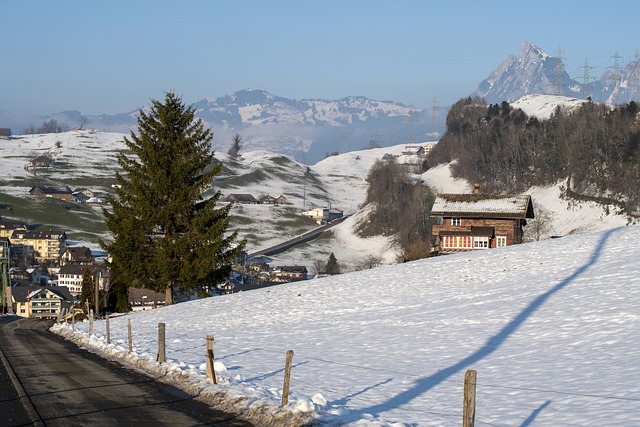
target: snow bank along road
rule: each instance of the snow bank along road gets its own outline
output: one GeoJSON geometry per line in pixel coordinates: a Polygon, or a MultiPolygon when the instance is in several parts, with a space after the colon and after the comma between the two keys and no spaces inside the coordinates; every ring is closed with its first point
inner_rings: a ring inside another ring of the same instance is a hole
{"type": "Polygon", "coordinates": [[[0,319],[0,378],[10,378],[16,390],[4,386],[2,407],[4,416],[0,423],[4,426],[14,426],[27,424],[45,426],[92,425],[100,426],[123,425],[163,425],[182,426],[205,425],[235,427],[252,425],[231,415],[212,410],[208,405],[194,400],[191,395],[81,349],[47,330],[52,324],[46,321],[8,316],[0,319]]]}

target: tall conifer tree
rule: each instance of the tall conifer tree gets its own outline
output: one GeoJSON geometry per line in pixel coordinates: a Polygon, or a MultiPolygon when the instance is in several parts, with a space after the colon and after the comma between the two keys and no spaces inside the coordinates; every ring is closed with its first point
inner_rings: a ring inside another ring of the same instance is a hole
{"type": "Polygon", "coordinates": [[[215,162],[210,143],[213,137],[209,129],[205,129],[202,121],[194,119],[195,109],[186,106],[173,92],[167,92],[163,103],[153,99],[147,113],[140,108],[137,134],[133,132],[123,140],[131,153],[119,152],[117,160],[123,171],[116,174],[116,197],[111,197],[111,210],[104,209],[106,223],[113,236],[113,240],[102,245],[111,257],[110,265],[114,277],[120,285],[140,287],[166,293],[166,304],[173,304],[173,289],[189,290],[214,285],[226,279],[244,244],[236,241],[237,233],[227,233],[229,222],[228,215],[231,205],[216,207],[221,194],[217,190],[212,196],[204,197],[213,179],[220,171],[222,165],[215,162]]]}

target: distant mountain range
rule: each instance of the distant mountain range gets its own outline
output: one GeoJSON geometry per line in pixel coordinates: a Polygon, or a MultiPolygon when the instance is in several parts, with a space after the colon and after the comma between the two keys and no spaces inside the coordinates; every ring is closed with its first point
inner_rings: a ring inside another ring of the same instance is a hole
{"type": "MultiPolygon", "coordinates": [[[[378,101],[360,97],[347,97],[337,100],[306,99],[298,100],[283,98],[261,90],[246,89],[224,97],[203,99],[193,104],[198,114],[214,131],[214,149],[226,152],[232,143],[233,134],[239,133],[247,149],[264,149],[292,156],[305,163],[313,163],[332,153],[359,150],[365,148],[437,140],[446,130],[445,121],[448,107],[420,109],[391,101],[378,101]]],[[[580,83],[569,76],[560,58],[550,56],[533,44],[524,41],[518,57],[510,55],[480,84],[474,93],[462,96],[480,96],[490,103],[513,102],[528,94],[560,95],[585,99],[590,95],[594,101],[615,104],[625,103],[639,98],[640,74],[638,60],[605,72],[598,80],[580,83]]],[[[135,128],[137,110],[115,115],[85,116],[86,126],[100,130],[126,133],[135,128]]],[[[74,127],[83,117],[80,112],[70,111],[43,117],[43,121],[53,118],[74,127]]],[[[6,121],[0,112],[0,127],[6,121]]]]}

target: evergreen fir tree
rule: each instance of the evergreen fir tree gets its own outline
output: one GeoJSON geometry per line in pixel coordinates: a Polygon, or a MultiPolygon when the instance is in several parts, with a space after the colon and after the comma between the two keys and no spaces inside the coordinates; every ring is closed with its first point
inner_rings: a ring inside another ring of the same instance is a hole
{"type": "Polygon", "coordinates": [[[333,252],[330,255],[325,267],[325,272],[328,274],[340,274],[341,272],[340,266],[333,252]]]}
{"type": "Polygon", "coordinates": [[[214,285],[226,279],[244,244],[236,242],[237,233],[227,233],[229,222],[228,215],[231,205],[216,207],[221,194],[218,190],[209,198],[204,197],[213,179],[220,171],[222,163],[214,163],[214,156],[210,143],[213,136],[200,119],[196,121],[194,107],[187,107],[174,93],[168,92],[163,103],[153,99],[148,113],[140,108],[137,134],[133,132],[124,141],[131,153],[119,152],[117,160],[123,171],[116,174],[116,196],[110,198],[112,210],[103,209],[107,226],[113,236],[113,240],[102,245],[111,257],[109,265],[120,286],[145,288],[166,293],[166,304],[173,304],[173,288],[188,291],[200,287],[214,285]]]}
{"type": "Polygon", "coordinates": [[[82,280],[81,287],[80,303],[84,308],[85,302],[89,301],[90,305],[93,303],[93,299],[95,294],[94,282],[91,273],[88,269],[85,269],[82,280]]]}

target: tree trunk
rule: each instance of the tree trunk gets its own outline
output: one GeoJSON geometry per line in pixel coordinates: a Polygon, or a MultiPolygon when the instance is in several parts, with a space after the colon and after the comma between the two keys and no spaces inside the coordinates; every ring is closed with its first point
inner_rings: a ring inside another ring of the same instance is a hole
{"type": "Polygon", "coordinates": [[[174,303],[173,298],[173,284],[171,281],[167,286],[166,290],[165,291],[165,305],[171,305],[174,303]]]}

